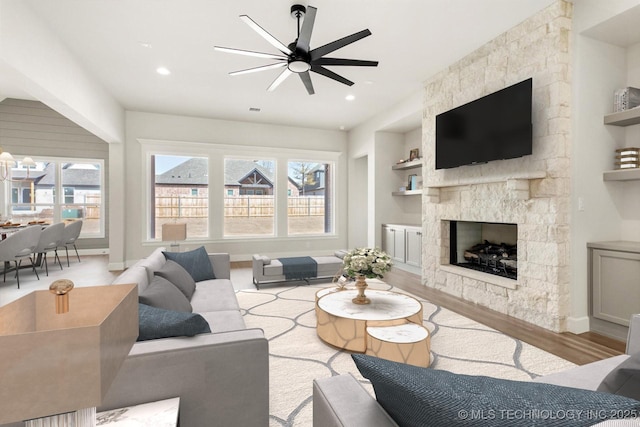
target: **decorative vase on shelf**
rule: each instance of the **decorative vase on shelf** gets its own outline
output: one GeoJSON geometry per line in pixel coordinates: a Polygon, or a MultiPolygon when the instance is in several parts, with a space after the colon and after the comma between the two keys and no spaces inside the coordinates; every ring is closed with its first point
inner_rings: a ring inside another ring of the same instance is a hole
{"type": "Polygon", "coordinates": [[[365,290],[368,286],[365,280],[365,275],[357,275],[355,286],[358,291],[358,295],[354,298],[352,300],[353,303],[362,305],[371,303],[370,299],[365,296],[365,290]]]}

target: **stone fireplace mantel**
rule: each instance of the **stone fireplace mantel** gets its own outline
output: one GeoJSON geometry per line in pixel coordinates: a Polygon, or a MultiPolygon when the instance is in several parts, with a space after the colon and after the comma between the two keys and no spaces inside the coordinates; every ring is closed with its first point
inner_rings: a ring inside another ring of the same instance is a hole
{"type": "Polygon", "coordinates": [[[533,172],[525,172],[505,177],[497,177],[493,176],[485,177],[463,178],[458,180],[435,184],[431,185],[427,185],[424,194],[430,203],[440,203],[440,189],[443,188],[483,184],[498,183],[506,182],[508,193],[510,198],[516,200],[527,200],[530,198],[529,185],[529,180],[542,179],[547,177],[546,171],[535,171],[533,172]]]}

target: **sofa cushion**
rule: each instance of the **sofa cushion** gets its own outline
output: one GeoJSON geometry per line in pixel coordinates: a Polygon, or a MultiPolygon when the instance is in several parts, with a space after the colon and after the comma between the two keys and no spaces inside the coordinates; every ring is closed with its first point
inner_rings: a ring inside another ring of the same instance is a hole
{"type": "Polygon", "coordinates": [[[242,330],[247,329],[241,312],[237,310],[220,310],[218,311],[200,312],[199,314],[208,322],[213,333],[218,333],[242,330]]]}
{"type": "Polygon", "coordinates": [[[635,353],[619,365],[608,374],[597,389],[598,391],[602,391],[635,399],[640,401],[640,353],[635,353]]]}
{"type": "Polygon", "coordinates": [[[167,280],[177,287],[190,301],[196,288],[196,284],[192,276],[179,264],[170,260],[166,260],[165,264],[158,270],[153,273],[167,280]]]}
{"type": "Polygon", "coordinates": [[[394,362],[365,355],[354,354],[352,357],[362,375],[371,381],[379,403],[400,426],[455,426],[460,425],[509,426],[551,425],[587,426],[623,413],[640,414],[640,402],[632,399],[607,393],[565,387],[542,383],[513,381],[481,376],[464,375],[394,362]]]}
{"type": "Polygon", "coordinates": [[[143,304],[149,305],[154,307],[183,312],[192,312],[192,308],[190,303],[182,292],[177,287],[167,280],[159,276],[154,277],[148,288],[139,293],[139,302],[143,304]]]}
{"type": "Polygon", "coordinates": [[[202,245],[201,247],[191,251],[183,252],[163,252],[165,257],[170,260],[175,261],[188,271],[195,281],[197,282],[210,279],[215,279],[215,275],[212,266],[205,248],[202,245]]]}
{"type": "Polygon", "coordinates": [[[200,313],[209,311],[240,310],[236,294],[231,281],[227,279],[216,279],[199,282],[198,283],[191,302],[194,311],[200,313]]]}
{"type": "Polygon", "coordinates": [[[201,315],[194,313],[187,313],[163,309],[143,304],[139,304],[139,332],[138,341],[180,336],[193,336],[198,334],[211,332],[209,324],[201,315]]]}

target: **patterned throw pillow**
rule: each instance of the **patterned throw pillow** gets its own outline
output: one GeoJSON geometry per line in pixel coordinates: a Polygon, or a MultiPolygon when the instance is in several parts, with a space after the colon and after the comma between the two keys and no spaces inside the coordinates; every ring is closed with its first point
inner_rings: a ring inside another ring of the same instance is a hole
{"type": "Polygon", "coordinates": [[[488,377],[457,374],[445,371],[419,367],[354,353],[352,357],[362,375],[370,380],[374,388],[377,401],[389,414],[399,426],[418,426],[443,427],[480,425],[484,427],[507,426],[589,426],[610,418],[636,417],[640,416],[640,401],[612,394],[534,382],[513,381],[488,377]]]}
{"type": "Polygon", "coordinates": [[[185,252],[163,252],[166,259],[174,261],[182,266],[193,278],[197,282],[211,279],[215,279],[215,277],[211,263],[205,248],[203,246],[194,250],[185,252]]]}
{"type": "Polygon", "coordinates": [[[139,334],[138,341],[180,336],[193,336],[199,334],[211,332],[209,325],[201,315],[194,313],[187,313],[167,310],[150,306],[143,304],[139,304],[139,334]]]}

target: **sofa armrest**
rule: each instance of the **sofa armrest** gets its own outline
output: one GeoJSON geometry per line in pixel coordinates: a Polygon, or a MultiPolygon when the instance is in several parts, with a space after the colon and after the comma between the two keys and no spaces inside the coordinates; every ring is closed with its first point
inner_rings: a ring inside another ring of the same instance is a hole
{"type": "Polygon", "coordinates": [[[341,375],[313,380],[313,427],[398,427],[395,422],[377,402],[352,375],[341,375]]]}
{"type": "Polygon", "coordinates": [[[215,276],[218,279],[230,279],[230,255],[227,253],[209,253],[208,255],[212,265],[215,276]]]}
{"type": "Polygon", "coordinates": [[[264,427],[269,424],[269,387],[268,342],[261,329],[248,329],[239,331],[199,335],[192,337],[170,338],[139,342],[135,344],[107,393],[99,410],[112,409],[180,396],[180,425],[184,427],[198,427],[210,425],[215,419],[215,425],[234,426],[257,426],[264,427]]]}
{"type": "Polygon", "coordinates": [[[254,284],[258,284],[260,281],[265,279],[264,272],[264,265],[268,265],[271,261],[269,257],[257,254],[252,255],[252,262],[253,278],[254,284]]]}
{"type": "Polygon", "coordinates": [[[608,374],[619,365],[630,357],[626,355],[620,355],[578,366],[562,371],[535,378],[533,381],[538,382],[562,386],[590,390],[596,390],[608,374]]]}

